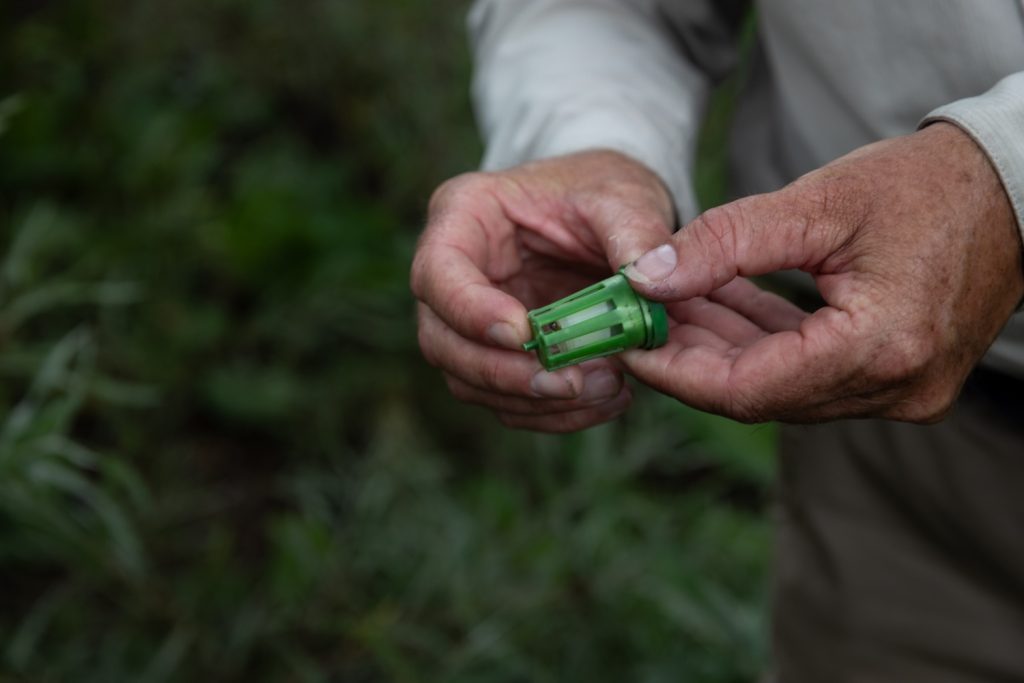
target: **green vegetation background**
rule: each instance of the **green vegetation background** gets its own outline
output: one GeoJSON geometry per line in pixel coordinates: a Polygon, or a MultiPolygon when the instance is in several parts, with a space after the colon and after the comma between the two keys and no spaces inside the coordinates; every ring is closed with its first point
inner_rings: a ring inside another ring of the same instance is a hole
{"type": "MultiPolygon", "coordinates": [[[[237,0],[10,0],[0,8],[0,679],[17,681],[750,681],[765,663],[764,612],[773,431],[732,425],[643,392],[633,413],[619,423],[563,438],[504,431],[487,413],[455,403],[417,353],[406,274],[427,196],[446,177],[474,168],[480,152],[466,95],[469,72],[462,27],[465,3],[454,0],[364,2],[237,0]]],[[[708,202],[721,197],[721,157],[716,154],[728,93],[716,101],[705,142],[700,185],[708,202]]]]}

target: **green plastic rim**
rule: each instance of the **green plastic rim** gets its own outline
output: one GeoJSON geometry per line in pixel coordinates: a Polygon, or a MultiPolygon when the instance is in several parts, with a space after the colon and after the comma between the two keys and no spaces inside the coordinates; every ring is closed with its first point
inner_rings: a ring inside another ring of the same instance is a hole
{"type": "Polygon", "coordinates": [[[666,344],[668,340],[669,326],[667,311],[665,307],[662,303],[652,302],[638,295],[641,302],[646,305],[647,310],[649,317],[648,329],[649,333],[648,338],[645,343],[641,348],[648,350],[660,347],[666,344]]]}

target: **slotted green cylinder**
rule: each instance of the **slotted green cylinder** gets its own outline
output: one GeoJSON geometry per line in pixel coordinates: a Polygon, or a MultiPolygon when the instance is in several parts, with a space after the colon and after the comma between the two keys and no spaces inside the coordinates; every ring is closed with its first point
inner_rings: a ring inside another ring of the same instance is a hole
{"type": "Polygon", "coordinates": [[[665,344],[668,337],[668,319],[664,305],[644,299],[631,288],[627,278],[620,272],[615,275],[546,306],[530,311],[528,317],[534,337],[522,347],[527,351],[534,350],[543,366],[550,371],[576,364],[595,358],[615,354],[632,348],[653,349],[665,344]]]}

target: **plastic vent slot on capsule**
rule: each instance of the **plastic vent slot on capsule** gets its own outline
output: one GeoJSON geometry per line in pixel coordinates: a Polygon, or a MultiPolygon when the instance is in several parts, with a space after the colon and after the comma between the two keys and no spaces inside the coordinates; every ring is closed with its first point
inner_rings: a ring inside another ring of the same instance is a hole
{"type": "Polygon", "coordinates": [[[633,348],[653,349],[665,344],[668,336],[668,320],[664,305],[642,298],[630,286],[626,277],[620,272],[604,280],[544,307],[532,310],[527,314],[534,337],[523,346],[524,350],[534,350],[543,366],[550,371],[633,348]]]}

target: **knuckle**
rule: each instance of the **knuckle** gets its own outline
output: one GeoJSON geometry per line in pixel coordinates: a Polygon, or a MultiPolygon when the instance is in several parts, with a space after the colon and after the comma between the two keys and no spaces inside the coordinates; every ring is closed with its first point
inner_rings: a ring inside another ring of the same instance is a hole
{"type": "Polygon", "coordinates": [[[567,413],[545,423],[544,430],[551,433],[558,433],[563,434],[576,432],[594,426],[611,418],[610,417],[602,419],[589,412],[579,412],[577,413],[567,413]]]}
{"type": "Polygon", "coordinates": [[[643,196],[645,190],[643,186],[632,179],[627,177],[618,176],[605,179],[591,188],[588,193],[594,203],[599,206],[616,207],[626,203],[633,203],[639,196],[643,196]]]}
{"type": "Polygon", "coordinates": [[[472,193],[493,174],[482,172],[468,172],[450,178],[437,187],[432,194],[428,203],[428,210],[432,214],[442,210],[450,202],[472,193]]]}
{"type": "Polygon", "coordinates": [[[575,432],[595,424],[593,420],[586,420],[577,415],[570,413],[558,416],[536,415],[527,415],[501,412],[496,415],[503,426],[512,429],[528,430],[556,434],[561,434],[575,432]]]}
{"type": "Polygon", "coordinates": [[[445,382],[448,389],[452,396],[461,401],[468,402],[471,397],[471,393],[465,384],[453,376],[447,373],[444,373],[445,382]]]}
{"type": "Polygon", "coordinates": [[[481,320],[486,317],[487,309],[481,310],[473,299],[464,296],[449,299],[446,315],[453,326],[457,329],[470,334],[483,335],[483,329],[478,329],[485,325],[481,320]]]}
{"type": "Polygon", "coordinates": [[[592,225],[617,225],[629,218],[631,214],[628,190],[622,187],[626,184],[622,181],[605,181],[598,184],[586,187],[575,196],[575,205],[581,217],[588,223],[592,225]]]}
{"type": "Polygon", "coordinates": [[[667,192],[656,177],[642,178],[629,174],[618,174],[613,176],[603,178],[581,190],[577,198],[581,213],[587,218],[601,217],[610,222],[625,222],[637,227],[643,227],[655,222],[668,224],[672,212],[672,202],[667,192]]]}
{"type": "Polygon", "coordinates": [[[433,367],[438,367],[440,360],[435,348],[435,337],[427,330],[421,319],[417,332],[417,341],[423,356],[427,363],[433,367]]]}
{"type": "Polygon", "coordinates": [[[478,374],[479,381],[481,385],[491,391],[500,392],[505,384],[504,380],[506,371],[506,365],[503,358],[496,354],[488,354],[489,357],[484,360],[479,367],[478,374]]]}
{"type": "Polygon", "coordinates": [[[505,427],[510,429],[523,430],[545,431],[540,426],[535,418],[533,418],[512,413],[502,412],[497,412],[496,415],[500,423],[505,427]]]}
{"type": "Polygon", "coordinates": [[[734,262],[736,257],[740,229],[743,224],[742,210],[734,203],[711,208],[697,217],[693,222],[692,227],[695,240],[706,253],[710,257],[734,262]]]}
{"type": "Polygon", "coordinates": [[[436,188],[429,199],[427,207],[427,222],[421,238],[421,245],[426,242],[439,231],[443,229],[449,217],[460,211],[471,211],[483,197],[490,196],[496,188],[499,174],[483,172],[472,172],[456,176],[446,181],[436,188]]]}
{"type": "Polygon", "coordinates": [[[428,286],[431,258],[431,251],[429,247],[421,246],[416,252],[410,270],[410,288],[412,293],[415,298],[422,301],[428,296],[428,286]]]}
{"type": "Polygon", "coordinates": [[[510,429],[556,434],[567,432],[561,427],[562,423],[557,420],[553,421],[543,417],[518,415],[505,413],[499,413],[498,418],[502,425],[510,429]]]}

